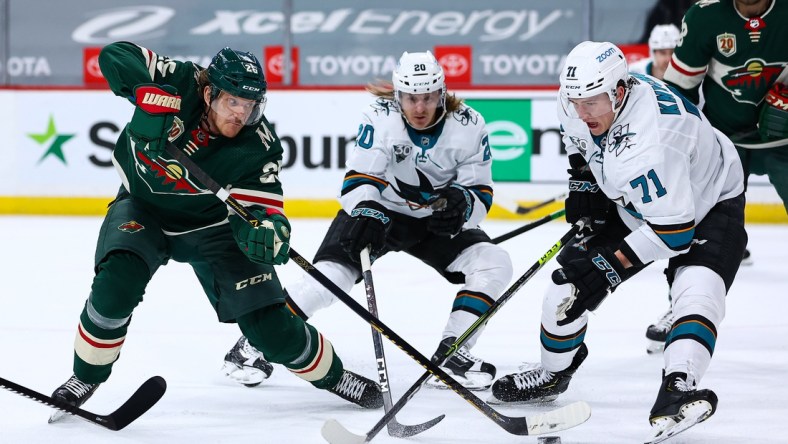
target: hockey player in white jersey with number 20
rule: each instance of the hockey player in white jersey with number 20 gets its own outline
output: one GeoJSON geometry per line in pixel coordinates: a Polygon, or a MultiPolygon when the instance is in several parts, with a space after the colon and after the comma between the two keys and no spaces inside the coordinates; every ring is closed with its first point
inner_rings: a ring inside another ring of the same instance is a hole
{"type": "MultiPolygon", "coordinates": [[[[512,264],[507,252],[490,242],[488,235],[478,227],[492,205],[493,197],[490,148],[485,123],[481,115],[447,92],[442,68],[430,52],[406,53],[402,55],[389,83],[382,81],[367,86],[376,99],[361,116],[356,144],[350,153],[340,195],[341,209],[336,216],[314,258],[315,267],[347,293],[361,277],[360,252],[369,245],[373,261],[389,252],[403,251],[422,261],[450,282],[462,285],[455,295],[450,314],[433,360],[440,360],[448,349],[501,295],[512,276],[512,264]]],[[[495,376],[495,366],[469,353],[478,336],[478,331],[442,365],[445,370],[471,391],[490,388],[495,376]]],[[[334,295],[306,274],[300,281],[286,287],[290,309],[305,319],[336,301],[334,295]]],[[[243,383],[242,371],[228,374],[243,383]]],[[[430,378],[428,385],[444,387],[436,378],[430,378]]],[[[230,367],[245,371],[245,366],[227,362],[230,367]]],[[[244,347],[243,337],[235,347],[244,347]]]]}
{"type": "MultiPolygon", "coordinates": [[[[747,239],[744,227],[743,169],[731,141],[711,126],[703,114],[691,103],[661,81],[647,75],[629,74],[623,53],[612,43],[582,42],[568,54],[560,79],[558,114],[571,167],[570,193],[565,206],[568,222],[587,216],[591,218],[590,230],[579,244],[566,246],[557,259],[561,267],[553,272],[551,285],[544,296],[541,324],[541,364],[524,372],[504,376],[493,384],[491,402],[516,403],[552,400],[567,389],[570,379],[589,353],[584,341],[588,317],[614,289],[656,259],[669,259],[667,274],[672,286],[673,308],[676,318],[665,345],[663,377],[648,419],[653,427],[648,442],[658,442],[710,417],[716,409],[717,397],[711,390],[696,387],[709,366],[719,328],[725,313],[725,297],[735,277],[747,239]]],[[[618,298],[639,296],[620,291],[618,298]]]]}

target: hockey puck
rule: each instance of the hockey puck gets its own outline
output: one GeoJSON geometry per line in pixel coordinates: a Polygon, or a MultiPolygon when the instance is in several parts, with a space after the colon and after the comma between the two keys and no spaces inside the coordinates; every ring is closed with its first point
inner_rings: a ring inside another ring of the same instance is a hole
{"type": "Polygon", "coordinates": [[[556,437],[553,436],[549,437],[539,437],[538,440],[538,444],[561,444],[561,440],[560,437],[556,437]]]}

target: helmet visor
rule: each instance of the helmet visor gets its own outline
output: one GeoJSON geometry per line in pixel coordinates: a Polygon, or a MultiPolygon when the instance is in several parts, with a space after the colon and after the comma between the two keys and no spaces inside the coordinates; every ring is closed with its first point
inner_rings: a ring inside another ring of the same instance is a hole
{"type": "Polygon", "coordinates": [[[597,118],[608,113],[614,112],[613,103],[607,93],[602,93],[591,97],[583,98],[569,98],[562,94],[560,98],[562,105],[568,116],[577,119],[592,118],[597,118]]]}
{"type": "Polygon", "coordinates": [[[211,108],[221,119],[226,120],[242,125],[250,126],[257,125],[262,118],[266,103],[266,98],[265,96],[259,101],[252,100],[232,95],[224,91],[220,91],[217,97],[211,103],[211,108]]]}

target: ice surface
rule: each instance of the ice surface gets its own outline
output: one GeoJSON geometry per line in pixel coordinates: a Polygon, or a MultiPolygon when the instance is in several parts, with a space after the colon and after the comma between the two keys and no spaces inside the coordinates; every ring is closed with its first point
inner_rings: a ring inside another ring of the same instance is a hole
{"type": "MultiPolygon", "coordinates": [[[[0,443],[320,443],[322,422],[332,417],[359,434],[367,433],[384,411],[363,411],[327,392],[317,390],[277,365],[272,377],[254,390],[233,384],[220,374],[222,358],[240,334],[236,326],[218,323],[189,266],[172,262],[155,276],[134,316],[122,353],[109,380],[83,408],[102,414],[115,410],[148,376],[161,375],[168,381],[168,392],[155,407],[123,431],[111,432],[73,417],[48,426],[50,408],[0,389],[0,443]]],[[[670,443],[783,443],[788,441],[786,377],[788,373],[788,272],[786,268],[788,232],[787,226],[749,225],[748,229],[754,266],[742,268],[728,298],[727,316],[721,328],[712,364],[700,386],[714,389],[720,400],[717,413],[706,422],[672,439],[670,443]]],[[[70,376],[75,328],[91,283],[93,254],[100,218],[2,217],[0,221],[0,302],[0,376],[47,394],[70,376]]],[[[668,307],[662,264],[655,264],[619,289],[593,314],[586,339],[591,353],[556,406],[584,399],[594,408],[589,422],[559,434],[563,443],[641,443],[649,431],[647,416],[659,385],[662,357],[646,355],[645,329],[668,307]]],[[[372,265],[381,319],[428,357],[434,351],[457,289],[418,261],[402,253],[388,255],[372,265]]],[[[492,319],[473,352],[497,365],[499,375],[514,372],[523,361],[539,360],[538,335],[541,298],[554,262],[540,272],[492,319]]],[[[401,423],[414,424],[446,412],[446,420],[407,443],[535,443],[538,438],[509,435],[451,391],[424,389],[397,415],[401,423]]],[[[376,379],[375,362],[369,326],[339,301],[311,320],[332,342],[348,368],[376,379]]],[[[512,254],[516,277],[524,273],[569,226],[554,222],[501,244],[512,254]]],[[[420,365],[385,340],[392,390],[395,400],[424,372],[420,365]]],[[[293,247],[310,260],[330,221],[299,219],[293,221],[293,247]]],[[[523,222],[490,221],[484,225],[492,237],[510,230],[523,222]]],[[[295,264],[278,267],[283,283],[291,282],[303,273],[295,264]]],[[[545,411],[546,407],[495,407],[509,416],[545,411]]],[[[373,442],[406,442],[381,433],[373,442]]],[[[361,285],[351,293],[365,307],[361,285]]]]}

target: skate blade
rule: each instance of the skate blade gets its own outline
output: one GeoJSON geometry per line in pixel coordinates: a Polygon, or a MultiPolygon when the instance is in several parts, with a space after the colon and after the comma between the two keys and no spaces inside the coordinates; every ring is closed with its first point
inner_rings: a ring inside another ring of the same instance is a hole
{"type": "Polygon", "coordinates": [[[677,422],[671,418],[663,418],[656,421],[652,427],[652,432],[644,444],[654,444],[662,442],[690,428],[695,425],[704,421],[711,416],[712,408],[710,403],[706,401],[701,400],[687,404],[681,408],[681,420],[677,422]]]}
{"type": "MultiPolygon", "coordinates": [[[[450,371],[444,369],[450,376],[470,391],[483,391],[488,389],[492,386],[493,378],[489,374],[481,373],[467,372],[466,377],[455,375],[450,371]]],[[[449,387],[432,375],[426,383],[427,387],[438,389],[448,389],[449,387]]]]}
{"type": "Polygon", "coordinates": [[[507,402],[508,401],[503,401],[497,398],[493,395],[491,395],[486,402],[491,405],[513,406],[520,405],[539,405],[551,403],[557,399],[559,395],[536,398],[528,400],[507,402]]]}
{"type": "Polygon", "coordinates": [[[63,418],[66,414],[64,411],[58,410],[54,410],[52,414],[50,416],[47,423],[51,424],[57,422],[63,418]]]}
{"type": "Polygon", "coordinates": [[[652,340],[648,340],[648,344],[646,350],[647,354],[655,354],[662,353],[664,350],[664,342],[656,341],[652,340]]]}
{"type": "Polygon", "coordinates": [[[241,367],[236,364],[228,362],[225,362],[222,368],[222,373],[233,381],[248,387],[254,387],[262,383],[267,378],[266,374],[262,371],[253,367],[245,366],[241,367]]]}

